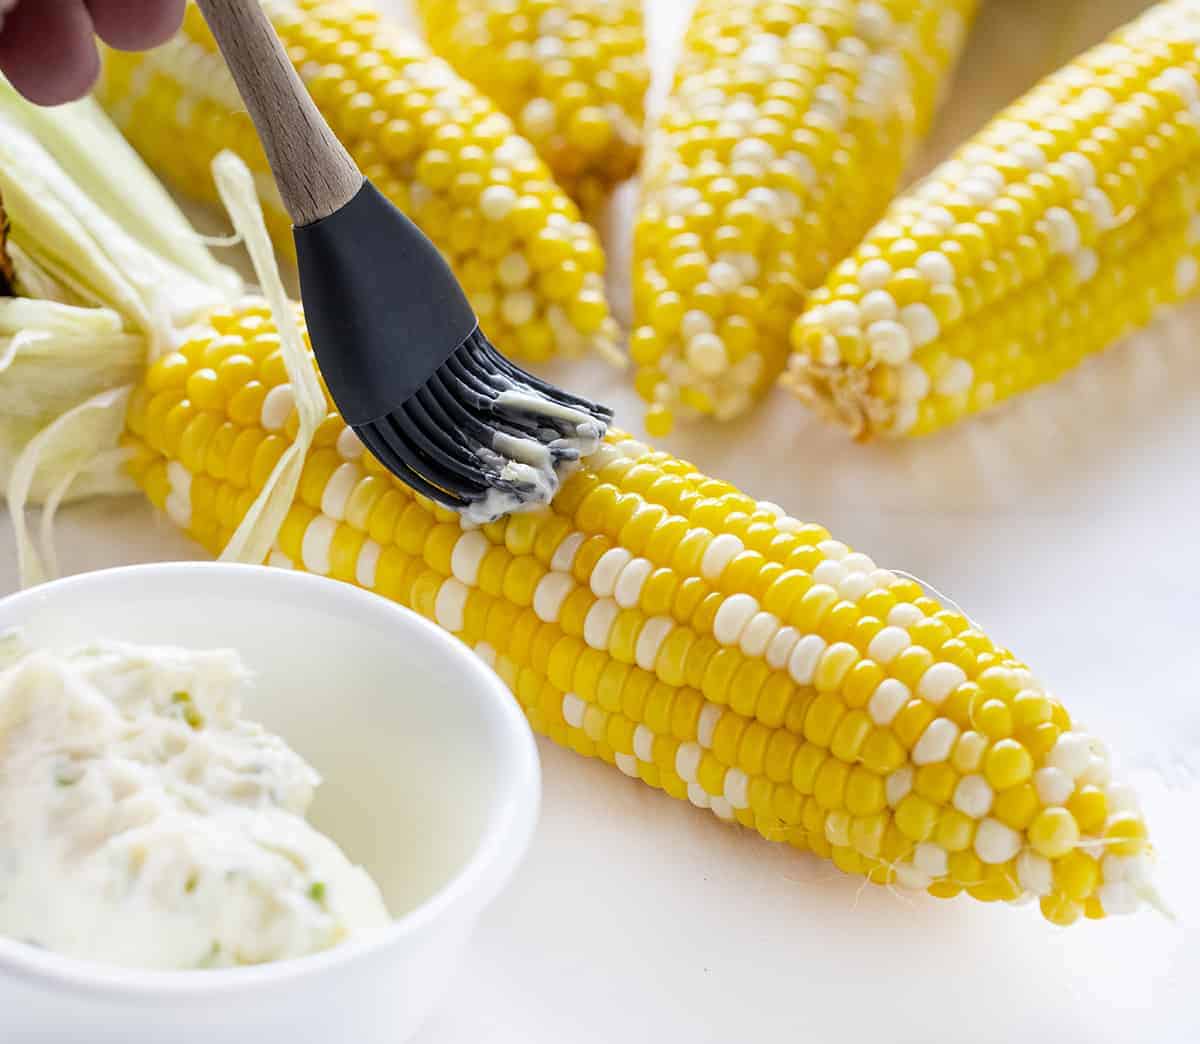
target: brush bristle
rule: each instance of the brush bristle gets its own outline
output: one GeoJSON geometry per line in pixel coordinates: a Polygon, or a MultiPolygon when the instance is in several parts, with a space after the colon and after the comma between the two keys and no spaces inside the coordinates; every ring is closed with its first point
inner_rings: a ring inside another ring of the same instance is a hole
{"type": "Polygon", "coordinates": [[[612,410],[555,387],[516,366],[504,357],[477,327],[419,391],[391,414],[354,428],[375,456],[407,484],[436,502],[461,511],[486,501],[513,509],[545,502],[558,486],[558,469],[575,464],[587,448],[599,443],[613,417],[612,410]]]}

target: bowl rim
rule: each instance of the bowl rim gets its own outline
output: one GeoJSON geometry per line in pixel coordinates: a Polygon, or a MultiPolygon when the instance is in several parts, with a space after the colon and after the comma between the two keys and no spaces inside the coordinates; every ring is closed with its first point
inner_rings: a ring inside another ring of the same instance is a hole
{"type": "Polygon", "coordinates": [[[38,949],[0,935],[0,975],[13,975],[38,985],[51,984],[81,993],[151,1002],[157,999],[175,1003],[273,986],[296,985],[325,974],[347,971],[385,955],[454,911],[464,919],[477,917],[511,878],[530,844],[540,811],[541,773],[536,743],[526,719],[509,687],[463,643],[422,616],[390,600],[347,583],[312,574],[264,566],[202,561],[141,564],[84,572],[0,597],[0,612],[6,615],[85,587],[141,583],[145,578],[187,582],[198,574],[221,582],[277,585],[282,593],[281,601],[313,599],[350,615],[390,619],[391,625],[416,631],[420,641],[439,647],[460,665],[470,684],[454,687],[497,715],[479,715],[480,722],[489,721],[518,767],[494,806],[470,855],[427,900],[393,920],[386,928],[360,940],[353,939],[315,954],[252,966],[223,969],[150,970],[95,962],[38,949]]]}

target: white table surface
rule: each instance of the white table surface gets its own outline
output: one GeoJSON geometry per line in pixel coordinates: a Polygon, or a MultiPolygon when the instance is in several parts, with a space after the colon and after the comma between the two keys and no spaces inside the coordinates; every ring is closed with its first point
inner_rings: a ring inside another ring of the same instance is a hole
{"type": "MultiPolygon", "coordinates": [[[[545,808],[532,850],[510,889],[486,915],[449,999],[417,1044],[656,1044],[783,1040],[949,1044],[1031,1041],[1179,1044],[1200,1040],[1198,896],[1200,769],[1200,308],[1161,322],[1053,387],[928,443],[859,447],[817,422],[782,393],[740,424],[679,433],[666,443],[675,452],[804,518],[818,520],[887,566],[907,569],[944,590],[1031,663],[1089,726],[1108,738],[1137,782],[1160,852],[1159,884],[1179,916],[1174,923],[1152,913],[1056,930],[1032,909],[901,896],[842,875],[830,865],[771,844],[627,779],[609,767],[543,743],[545,808]]],[[[1135,0],[993,0],[980,22],[951,101],[922,163],[926,165],[1050,68],[1143,6],[1135,0]]],[[[75,571],[128,562],[201,557],[198,550],[138,498],[75,505],[62,515],[59,544],[64,570],[75,571]]],[[[557,372],[615,405],[623,425],[638,431],[641,410],[622,378],[586,361],[557,372]]],[[[685,13],[684,0],[648,0],[656,73],[661,80],[685,13]]],[[[0,592],[17,586],[8,521],[0,531],[0,592]]]]}

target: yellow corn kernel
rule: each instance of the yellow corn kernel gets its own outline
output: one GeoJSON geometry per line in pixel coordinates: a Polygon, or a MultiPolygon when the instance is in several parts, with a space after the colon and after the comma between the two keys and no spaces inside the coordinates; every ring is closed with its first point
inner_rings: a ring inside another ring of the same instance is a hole
{"type": "Polygon", "coordinates": [[[1078,849],[1073,849],[1055,861],[1053,872],[1054,885],[1057,892],[1073,900],[1080,901],[1091,895],[1097,886],[1099,878],[1099,865],[1093,857],[1078,849]]]}
{"type": "Polygon", "coordinates": [[[1140,854],[1146,848],[1147,832],[1144,821],[1136,813],[1125,812],[1112,816],[1109,820],[1104,831],[1105,851],[1114,853],[1121,856],[1131,856],[1140,854]]]}
{"type": "Polygon", "coordinates": [[[1077,823],[1080,831],[1091,833],[1097,832],[1107,818],[1108,808],[1106,795],[1101,788],[1090,785],[1077,788],[1068,800],[1066,807],[1077,823]]]}
{"type": "Polygon", "coordinates": [[[1029,827],[1038,813],[1040,807],[1036,791],[1031,783],[1022,783],[997,793],[994,799],[991,814],[1005,824],[1015,829],[1022,830],[1029,827]]]}
{"type": "Polygon", "coordinates": [[[1042,914],[1047,920],[1056,925],[1064,927],[1073,924],[1083,914],[1083,909],[1080,904],[1064,896],[1057,894],[1041,897],[1039,903],[1042,914]]]}
{"type": "Polygon", "coordinates": [[[863,764],[872,771],[881,774],[886,774],[902,766],[907,758],[907,752],[895,735],[887,728],[875,727],[864,741],[860,753],[863,764]]]}
{"type": "Polygon", "coordinates": [[[846,763],[831,757],[824,760],[816,776],[813,795],[818,804],[824,809],[834,809],[843,807],[850,770],[846,763]]]}
{"type": "Polygon", "coordinates": [[[855,710],[849,712],[840,720],[831,740],[830,749],[834,756],[847,763],[854,764],[859,758],[863,745],[873,726],[870,717],[862,710],[855,710]]]}
{"type": "Polygon", "coordinates": [[[921,766],[917,771],[914,780],[914,791],[938,805],[948,805],[960,776],[945,762],[921,766]]]}
{"type": "Polygon", "coordinates": [[[815,674],[813,683],[819,694],[832,693],[840,690],[850,669],[861,659],[858,651],[854,646],[844,642],[836,642],[826,649],[815,674]]]}
{"type": "Polygon", "coordinates": [[[1010,708],[1002,699],[983,699],[971,719],[972,726],[989,738],[995,740],[1001,740],[1011,735],[1013,728],[1012,714],[1010,708]]]}
{"type": "Polygon", "coordinates": [[[935,841],[949,852],[959,852],[969,849],[974,837],[976,821],[956,809],[947,809],[941,815],[935,833],[935,841]]]}
{"type": "Polygon", "coordinates": [[[897,737],[906,749],[911,750],[936,715],[935,709],[926,701],[918,699],[910,699],[896,716],[892,723],[892,728],[897,737]]]}
{"type": "Polygon", "coordinates": [[[855,816],[870,816],[882,811],[886,805],[883,780],[860,766],[855,766],[851,771],[846,783],[844,799],[847,810],[855,816]]]}
{"type": "Polygon", "coordinates": [[[1050,859],[1057,859],[1075,848],[1080,838],[1080,826],[1070,810],[1060,807],[1051,807],[1039,812],[1028,828],[1028,837],[1031,847],[1040,854],[1050,859]]]}
{"type": "Polygon", "coordinates": [[[804,722],[804,735],[808,741],[821,747],[828,747],[832,741],[836,729],[847,709],[834,693],[819,693],[810,706],[804,722]]]}
{"type": "Polygon", "coordinates": [[[895,821],[897,826],[906,837],[915,842],[924,841],[932,835],[937,823],[939,812],[938,807],[926,799],[914,793],[910,793],[902,799],[895,812],[895,821]]]}
{"type": "Polygon", "coordinates": [[[1024,783],[1033,776],[1033,759],[1027,750],[1017,741],[1008,738],[999,741],[990,748],[984,758],[984,774],[991,786],[998,791],[1024,783]]]}
{"type": "Polygon", "coordinates": [[[951,879],[964,888],[972,888],[976,887],[984,882],[986,872],[984,864],[972,850],[965,849],[952,852],[948,859],[948,868],[951,879]]]}

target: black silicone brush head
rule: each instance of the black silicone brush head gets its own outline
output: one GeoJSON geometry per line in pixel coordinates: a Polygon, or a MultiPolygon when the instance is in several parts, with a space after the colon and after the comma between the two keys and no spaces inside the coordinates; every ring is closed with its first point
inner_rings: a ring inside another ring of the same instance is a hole
{"type": "Polygon", "coordinates": [[[570,466],[599,442],[612,418],[611,410],[546,384],[505,359],[484,336],[457,280],[433,243],[367,181],[355,197],[332,216],[294,231],[309,337],[325,382],[342,415],[380,462],[415,490],[446,506],[475,513],[480,521],[530,503],[546,502],[556,489],[559,469],[570,466]]]}

